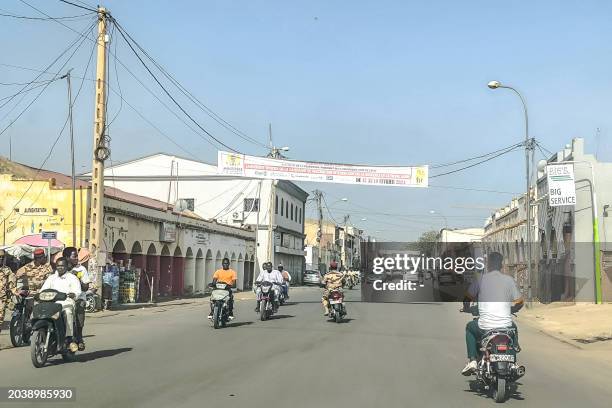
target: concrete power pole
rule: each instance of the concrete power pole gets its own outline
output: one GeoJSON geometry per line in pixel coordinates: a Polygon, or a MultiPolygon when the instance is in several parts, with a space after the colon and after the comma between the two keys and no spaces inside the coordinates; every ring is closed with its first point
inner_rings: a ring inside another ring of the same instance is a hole
{"type": "Polygon", "coordinates": [[[322,250],[323,222],[322,197],[322,192],[319,190],[315,190],[314,193],[317,204],[318,218],[318,227],[317,238],[316,238],[318,246],[318,263],[317,268],[320,272],[322,261],[322,250]]]}
{"type": "Polygon", "coordinates": [[[104,212],[103,204],[104,198],[104,162],[110,155],[110,151],[106,144],[106,109],[107,87],[107,44],[108,40],[107,33],[108,14],[106,8],[98,7],[97,61],[95,92],[94,131],[91,191],[89,241],[89,248],[93,265],[90,269],[94,271],[98,288],[102,289],[102,274],[98,267],[105,265],[107,248],[105,247],[103,230],[104,212]]]}

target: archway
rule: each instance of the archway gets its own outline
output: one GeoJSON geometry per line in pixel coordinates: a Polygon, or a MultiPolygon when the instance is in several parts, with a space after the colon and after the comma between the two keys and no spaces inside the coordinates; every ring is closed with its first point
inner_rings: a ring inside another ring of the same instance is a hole
{"type": "Polygon", "coordinates": [[[172,266],[173,260],[167,245],[163,245],[160,258],[160,265],[159,294],[162,296],[167,296],[171,295],[172,285],[172,266]]]}
{"type": "Polygon", "coordinates": [[[204,281],[205,286],[212,281],[212,277],[214,273],[215,265],[215,260],[213,257],[212,251],[209,249],[206,254],[205,261],[205,283],[204,281]]]}
{"type": "Polygon", "coordinates": [[[152,243],[148,246],[145,263],[144,273],[141,274],[140,287],[139,291],[140,293],[140,301],[147,301],[151,299],[151,285],[153,285],[153,295],[155,296],[159,293],[160,269],[160,258],[157,254],[156,246],[152,243]]]}
{"type": "Polygon", "coordinates": [[[183,258],[181,249],[177,246],[174,252],[172,266],[172,289],[171,293],[175,296],[180,296],[183,294],[184,280],[185,262],[185,258],[183,258]]]}
{"type": "Polygon", "coordinates": [[[192,249],[188,248],[186,252],[185,259],[184,285],[184,290],[186,294],[194,294],[196,290],[196,261],[193,255],[192,249]]]}
{"type": "Polygon", "coordinates": [[[112,254],[113,261],[120,265],[127,265],[128,256],[125,245],[121,239],[118,239],[115,244],[114,243],[112,254]]]}
{"type": "Polygon", "coordinates": [[[204,291],[205,281],[205,262],[203,252],[201,247],[196,254],[195,265],[195,293],[201,293],[204,291]]]}

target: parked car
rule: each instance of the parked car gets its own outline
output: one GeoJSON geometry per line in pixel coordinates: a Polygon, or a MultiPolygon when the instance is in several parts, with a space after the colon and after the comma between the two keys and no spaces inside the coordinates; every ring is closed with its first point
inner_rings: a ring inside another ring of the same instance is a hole
{"type": "Polygon", "coordinates": [[[306,285],[318,285],[321,283],[322,277],[321,273],[319,271],[315,270],[306,270],[304,273],[303,279],[303,283],[306,285]]]}

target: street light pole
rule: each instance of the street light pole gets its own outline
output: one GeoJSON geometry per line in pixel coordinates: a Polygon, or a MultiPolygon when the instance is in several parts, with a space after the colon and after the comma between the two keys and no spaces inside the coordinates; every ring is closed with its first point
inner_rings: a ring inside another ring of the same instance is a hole
{"type": "Polygon", "coordinates": [[[528,292],[527,296],[529,304],[531,307],[532,295],[532,246],[531,203],[530,178],[531,180],[530,161],[530,153],[532,149],[531,142],[529,136],[529,127],[528,112],[525,100],[520,92],[514,88],[509,86],[503,85],[498,81],[492,81],[487,84],[490,89],[504,88],[513,91],[520,99],[524,110],[525,126],[525,153],[526,175],[526,198],[525,203],[526,213],[527,247],[528,245],[527,258],[527,276],[528,292]]]}
{"type": "Polygon", "coordinates": [[[437,215],[443,218],[445,222],[445,228],[448,229],[448,222],[447,217],[442,214],[438,213],[434,210],[429,210],[430,214],[435,215],[437,215]]]}

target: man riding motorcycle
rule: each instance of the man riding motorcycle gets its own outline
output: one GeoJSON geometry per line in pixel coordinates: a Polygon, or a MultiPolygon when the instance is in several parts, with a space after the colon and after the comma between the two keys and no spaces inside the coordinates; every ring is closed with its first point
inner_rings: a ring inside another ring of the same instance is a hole
{"type": "MultiPolygon", "coordinates": [[[[230,261],[227,257],[222,260],[222,269],[219,269],[214,273],[212,283],[214,286],[218,281],[224,283],[228,285],[227,289],[229,293],[228,310],[228,316],[230,320],[234,319],[233,311],[234,297],[233,299],[232,287],[235,287],[237,278],[237,272],[230,268],[230,261]]],[[[212,319],[213,313],[213,304],[211,301],[210,308],[210,314],[208,315],[208,319],[212,319]]]]}
{"type": "MultiPolygon", "coordinates": [[[[275,302],[278,298],[280,291],[280,287],[283,283],[283,277],[281,273],[277,270],[273,270],[273,266],[272,262],[267,262],[263,264],[264,268],[260,273],[256,279],[256,283],[260,283],[265,281],[278,284],[273,286],[273,299],[275,302]]],[[[261,290],[258,285],[256,289],[257,301],[257,305],[254,312],[260,313],[260,298],[261,290]]],[[[276,302],[272,303],[276,305],[276,302]]]]}
{"type": "Polygon", "coordinates": [[[86,294],[92,281],[85,266],[79,264],[77,247],[66,247],[62,253],[63,257],[68,260],[68,265],[69,271],[79,279],[81,287],[81,292],[75,301],[76,325],[76,340],[78,344],[78,350],[81,351],[85,350],[85,344],[83,340],[83,331],[85,320],[85,310],[87,301],[86,294]]]}
{"type": "Polygon", "coordinates": [[[74,317],[75,303],[74,299],[77,299],[81,293],[81,284],[78,278],[73,273],[68,273],[69,263],[65,258],[61,257],[56,262],[56,272],[48,277],[42,286],[41,291],[48,289],[53,289],[68,295],[66,300],[55,302],[62,305],[62,313],[64,313],[66,320],[66,340],[69,344],[69,351],[76,352],[79,348],[74,338],[74,317]]]}
{"type": "Polygon", "coordinates": [[[344,278],[344,274],[338,271],[338,266],[336,261],[331,261],[328,273],[323,276],[322,283],[325,287],[322,298],[322,303],[324,310],[324,316],[329,316],[329,297],[330,291],[335,290],[341,289],[343,285],[344,278]]]}
{"type": "Polygon", "coordinates": [[[282,287],[286,299],[290,299],[288,293],[291,280],[291,276],[289,272],[285,270],[284,271],[284,267],[281,262],[281,264],[279,264],[277,268],[278,270],[281,274],[283,278],[283,283],[282,287]]]}
{"type": "Polygon", "coordinates": [[[478,301],[478,309],[479,319],[470,321],[466,326],[466,339],[467,353],[469,361],[461,373],[468,376],[473,374],[477,369],[478,345],[484,333],[494,329],[515,328],[515,350],[520,351],[518,344],[518,331],[512,319],[512,314],[520,310],[523,305],[523,299],[520,290],[512,277],[502,273],[503,265],[503,255],[497,252],[493,252],[487,255],[487,268],[488,272],[471,284],[464,300],[464,311],[469,311],[471,301],[478,301]]]}

